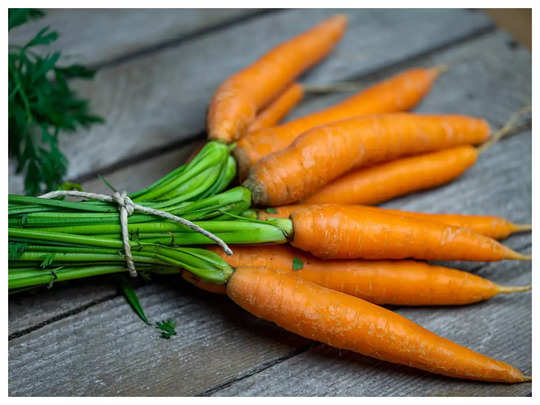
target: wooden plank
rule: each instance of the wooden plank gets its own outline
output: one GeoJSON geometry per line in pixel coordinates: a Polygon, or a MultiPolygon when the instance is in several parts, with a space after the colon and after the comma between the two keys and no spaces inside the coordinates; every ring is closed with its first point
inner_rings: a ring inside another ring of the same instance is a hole
{"type": "MultiPolygon", "coordinates": [[[[446,187],[395,201],[389,205],[428,211],[490,212],[525,222],[530,220],[531,205],[530,198],[530,132],[523,132],[496,145],[465,176],[446,187]]],[[[442,111],[450,111],[454,108],[474,109],[475,113],[501,122],[509,111],[517,109],[530,94],[530,55],[506,48],[506,35],[495,34],[436,55],[432,62],[437,63],[462,55],[476,55],[479,49],[498,55],[499,63],[472,60],[449,72],[437,85],[432,94],[420,108],[427,108],[431,98],[448,97],[432,107],[442,111]],[[437,93],[437,87],[446,79],[450,90],[458,94],[449,98],[445,92],[437,93]],[[504,100],[490,97],[495,78],[504,100]],[[490,118],[492,109],[501,113],[490,118]],[[471,100],[468,94],[473,94],[479,101],[471,100]]],[[[105,332],[97,325],[85,341],[98,339],[107,349],[95,356],[86,353],[96,349],[77,341],[77,347],[67,353],[68,347],[60,349],[54,354],[34,342],[55,342],[58,327],[67,327],[66,336],[81,336],[80,325],[71,329],[67,318],[11,341],[10,374],[10,391],[26,395],[35,395],[67,389],[53,377],[60,376],[65,385],[64,369],[76,374],[76,380],[88,381],[81,374],[91,374],[97,382],[106,371],[92,359],[107,356],[119,356],[111,352],[118,344],[118,338],[109,335],[104,341],[99,340],[105,332]],[[34,369],[31,356],[12,362],[20,356],[22,347],[42,359],[39,369],[34,369]],[[26,389],[23,382],[32,373],[34,380],[45,382],[26,389]],[[63,353],[68,358],[60,367],[54,362],[63,353]],[[84,372],[79,370],[84,363],[84,372]]],[[[141,359],[150,359],[153,372],[151,381],[186,381],[195,373],[201,384],[196,387],[202,392],[221,394],[219,387],[230,384],[231,389],[238,387],[238,393],[244,392],[244,387],[236,385],[243,381],[250,381],[269,365],[279,362],[306,347],[301,344],[283,351],[278,350],[261,361],[255,356],[238,360],[237,355],[247,343],[240,337],[230,342],[228,353],[218,360],[209,362],[205,354],[206,348],[186,348],[185,352],[178,351],[177,357],[191,356],[190,369],[166,367],[171,358],[153,358],[143,344],[121,352],[126,371],[121,382],[108,380],[104,386],[95,387],[94,395],[101,395],[105,392],[121,391],[131,395],[141,392],[125,381],[140,381],[139,371],[132,372],[133,364],[140,364],[141,359]],[[123,384],[130,385],[130,391],[122,391],[123,384]],[[199,363],[192,360],[198,358],[207,360],[199,363]],[[131,356],[135,359],[132,364],[126,359],[131,356]],[[203,389],[203,381],[210,382],[203,389]],[[233,374],[224,370],[234,369],[233,374]]],[[[484,267],[478,264],[462,267],[474,269],[496,281],[508,283],[529,282],[530,268],[527,263],[509,263],[503,262],[484,267]],[[519,272],[525,272],[525,276],[512,277],[519,272]]],[[[101,303],[84,312],[86,322],[96,325],[95,318],[102,319],[101,328],[111,328],[110,319],[121,319],[131,312],[124,307],[107,307],[108,303],[101,303]]],[[[515,324],[509,324],[509,319],[502,313],[496,327],[507,340],[511,340],[504,332],[512,330],[525,338],[530,335],[530,320],[518,318],[515,324]]],[[[518,297],[504,297],[505,308],[516,313],[530,314],[530,308],[517,307],[519,300],[531,299],[529,294],[518,297]]],[[[502,358],[504,354],[497,342],[502,340],[491,341],[493,334],[485,341],[486,352],[502,358]]],[[[498,311],[493,311],[494,301],[479,306],[488,305],[494,313],[473,312],[471,321],[464,320],[463,332],[474,322],[479,322],[473,316],[498,316],[498,311]]],[[[513,247],[526,247],[530,242],[530,234],[510,238],[507,243],[513,247]]],[[[434,316],[457,311],[452,318],[461,323],[459,313],[480,307],[474,306],[434,312],[434,316]]],[[[520,395],[526,394],[526,385],[502,386],[496,390],[514,395],[518,386],[520,395]]],[[[397,369],[398,375],[411,373],[421,383],[428,384],[425,375],[417,372],[397,369]]],[[[336,371],[335,379],[328,377],[325,383],[329,393],[343,375],[336,371]]],[[[521,355],[530,360],[530,337],[522,346],[521,355]]],[[[263,334],[272,342],[274,337],[251,326],[254,335],[263,334]]],[[[217,339],[221,328],[207,335],[210,342],[217,339]]],[[[175,395],[184,394],[189,387],[175,387],[175,395]]],[[[338,395],[350,395],[347,387],[340,386],[338,395]]],[[[376,369],[396,370],[379,362],[376,369]]],[[[252,352],[264,351],[267,343],[262,343],[252,352]]],[[[148,394],[161,394],[160,387],[155,386],[155,391],[149,390],[148,394]]],[[[420,315],[416,320],[428,327],[427,321],[420,315]]],[[[450,330],[435,330],[451,338],[450,330]]],[[[238,309],[229,319],[239,317],[242,311],[238,309]]],[[[162,298],[163,305],[169,305],[170,298],[162,298]]],[[[139,322],[133,315],[131,329],[139,322]]],[[[206,320],[210,323],[217,313],[212,313],[206,320]]],[[[176,341],[179,346],[185,345],[186,340],[176,341]]],[[[191,314],[185,318],[192,320],[198,317],[191,314]]],[[[387,388],[394,380],[385,379],[387,388]]],[[[472,335],[470,339],[478,344],[479,340],[472,335]]],[[[355,368],[357,382],[359,369],[355,368]]],[[[143,305],[147,307],[147,301],[143,298],[143,305]]],[[[202,332],[198,331],[188,341],[202,332]]],[[[310,394],[307,388],[303,395],[310,394]]]]}
{"type": "MultiPolygon", "coordinates": [[[[90,99],[94,111],[106,119],[106,123],[61,139],[61,147],[75,164],[70,164],[68,178],[76,178],[100,171],[120,161],[135,161],[139,155],[193,136],[204,131],[206,108],[212,93],[222,80],[251,62],[271,47],[308,28],[336,11],[327,9],[291,10],[253,19],[141,58],[100,71],[92,82],[73,82],[80,94],[90,99]]],[[[308,74],[307,79],[312,82],[327,83],[372,71],[389,64],[395,63],[485,30],[492,24],[488,17],[481,13],[459,10],[371,10],[339,10],[349,15],[350,21],[348,32],[331,57],[308,74]],[[403,45],[395,38],[416,38],[410,43],[403,45]]],[[[14,174],[14,165],[10,164],[9,189],[11,193],[19,193],[23,190],[21,177],[14,174]]]]}
{"type": "Polygon", "coordinates": [[[138,289],[138,295],[148,317],[156,322],[170,318],[178,322],[177,335],[169,340],[161,339],[156,329],[141,322],[121,297],[106,302],[11,341],[9,363],[9,392],[10,396],[31,395],[77,396],[86,395],[194,395],[227,379],[232,379],[254,365],[293,355],[300,349],[309,345],[308,341],[288,333],[266,322],[253,318],[224,297],[197,290],[178,278],[138,289]]]}
{"type": "Polygon", "coordinates": [[[258,14],[259,11],[252,9],[47,9],[45,17],[28,23],[13,29],[9,34],[9,43],[22,45],[28,41],[43,27],[48,26],[59,33],[59,38],[49,51],[62,51],[63,55],[62,63],[81,63],[92,66],[102,65],[128,56],[135,53],[173,41],[180,41],[185,38],[243,18],[258,14]]]}

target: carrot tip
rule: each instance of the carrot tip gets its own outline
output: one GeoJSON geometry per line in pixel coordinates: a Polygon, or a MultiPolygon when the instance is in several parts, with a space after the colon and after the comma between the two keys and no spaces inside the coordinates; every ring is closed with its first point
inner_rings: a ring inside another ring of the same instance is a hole
{"type": "Polygon", "coordinates": [[[505,259],[514,260],[521,260],[525,261],[533,259],[531,255],[524,255],[509,248],[505,247],[506,252],[505,259]]]}
{"type": "Polygon", "coordinates": [[[524,292],[529,291],[533,288],[532,287],[531,285],[528,285],[524,286],[498,286],[498,293],[502,294],[506,294],[520,292],[524,292]]]}
{"type": "Polygon", "coordinates": [[[432,70],[436,72],[438,76],[439,75],[443,74],[446,72],[450,69],[450,65],[448,64],[441,64],[432,68],[432,70]]]}
{"type": "Polygon", "coordinates": [[[530,224],[513,224],[513,232],[525,232],[532,231],[532,225],[530,224]]]}
{"type": "Polygon", "coordinates": [[[532,380],[532,376],[523,376],[523,378],[522,382],[531,382],[532,380]]]}

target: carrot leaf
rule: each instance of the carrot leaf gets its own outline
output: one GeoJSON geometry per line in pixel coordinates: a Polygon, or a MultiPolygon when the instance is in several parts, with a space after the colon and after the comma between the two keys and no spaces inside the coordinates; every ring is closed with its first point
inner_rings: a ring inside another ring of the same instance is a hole
{"type": "Polygon", "coordinates": [[[300,270],[303,268],[304,264],[298,257],[294,257],[293,259],[292,268],[295,271],[300,270]]]}
{"type": "Polygon", "coordinates": [[[150,323],[139,301],[132,284],[126,277],[122,277],[120,285],[122,292],[130,305],[136,313],[146,324],[150,324],[150,323]]]}
{"type": "Polygon", "coordinates": [[[161,334],[160,336],[165,339],[170,339],[170,337],[176,335],[176,322],[175,322],[170,319],[168,319],[168,320],[160,322],[156,322],[156,328],[160,329],[161,330],[161,334]]]}

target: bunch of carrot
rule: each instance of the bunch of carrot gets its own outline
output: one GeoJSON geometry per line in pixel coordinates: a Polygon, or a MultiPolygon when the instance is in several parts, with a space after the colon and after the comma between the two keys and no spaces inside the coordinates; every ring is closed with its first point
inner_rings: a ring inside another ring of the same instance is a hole
{"type": "Polygon", "coordinates": [[[530,260],[495,241],[516,232],[531,230],[529,225],[516,225],[502,218],[451,214],[421,214],[366,206],[420,190],[436,187],[455,179],[475,163],[481,151],[514,128],[514,117],[501,131],[494,133],[486,121],[475,117],[452,115],[420,115],[407,112],[427,94],[437,78],[448,66],[410,69],[362,91],[336,105],[283,124],[278,123],[300,100],[305,89],[294,80],[329,53],[346,31],[346,16],[338,15],[324,21],[313,28],[273,49],[251,65],[226,80],[216,91],[210,103],[207,124],[208,138],[236,144],[234,151],[240,180],[251,192],[254,205],[273,208],[245,211],[243,217],[256,221],[290,218],[292,231],[291,246],[235,247],[233,256],[220,255],[235,269],[225,286],[207,283],[187,271],[182,274],[185,279],[208,291],[224,293],[248,311],[305,337],[370,356],[454,377],[486,381],[519,382],[531,380],[514,367],[459,346],[376,304],[415,305],[460,305],[484,300],[501,293],[525,291],[530,287],[504,287],[462,271],[404,259],[493,261],[507,259],[530,260]]]}
{"type": "Polygon", "coordinates": [[[497,242],[512,233],[531,229],[497,217],[415,213],[365,206],[411,192],[440,185],[458,176],[475,162],[479,151],[509,131],[512,123],[494,135],[486,121],[478,118],[452,115],[427,116],[405,113],[419,102],[445,68],[411,69],[365,90],[332,107],[281,125],[277,125],[309,89],[294,82],[302,73],[325,57],[344,34],[347,19],[340,15],[328,19],[304,33],[280,45],[222,83],[210,102],[207,125],[210,141],[193,159],[147,188],[129,195],[138,204],[184,217],[234,247],[232,257],[213,247],[192,247],[214,243],[208,237],[167,219],[136,213],[129,218],[127,239],[121,238],[117,205],[108,202],[90,201],[75,202],[9,195],[9,287],[16,290],[71,279],[125,271],[124,248],[128,243],[139,271],[178,275],[208,291],[226,294],[245,310],[308,338],[391,362],[403,364],[453,377],[513,383],[531,380],[514,367],[459,346],[378,305],[460,305],[486,300],[498,294],[526,291],[529,286],[501,286],[462,271],[411,260],[456,260],[489,261],[531,259],[497,242]],[[243,186],[227,189],[238,171],[243,186]],[[266,210],[254,210],[251,205],[266,206],[266,210]]]}

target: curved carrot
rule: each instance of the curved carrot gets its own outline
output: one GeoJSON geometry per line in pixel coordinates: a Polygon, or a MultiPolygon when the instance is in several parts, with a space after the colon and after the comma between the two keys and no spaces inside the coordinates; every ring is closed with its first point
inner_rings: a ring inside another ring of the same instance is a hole
{"type": "Polygon", "coordinates": [[[270,104],[258,114],[248,128],[248,132],[259,130],[265,128],[272,127],[280,122],[300,101],[304,95],[304,88],[298,83],[294,83],[289,86],[270,104]]]}
{"type": "Polygon", "coordinates": [[[353,169],[395,159],[403,156],[423,153],[468,144],[480,144],[488,139],[490,128],[486,121],[478,118],[454,115],[419,115],[404,113],[395,113],[355,118],[317,127],[306,132],[298,138],[286,149],[268,156],[252,167],[244,185],[252,191],[254,203],[262,205],[273,206],[293,203],[306,197],[338,177],[353,169]]]}
{"type": "Polygon", "coordinates": [[[315,64],[328,54],[343,35],[347,24],[347,18],[343,15],[336,15],[326,20],[307,31],[272,49],[251,65],[230,77],[221,84],[214,94],[209,107],[207,120],[208,138],[232,142],[244,135],[248,127],[255,118],[257,111],[269,102],[300,74],[315,64]]]}
{"type": "Polygon", "coordinates": [[[271,153],[285,149],[302,133],[317,126],[357,116],[405,111],[414,107],[429,91],[434,81],[442,71],[442,66],[433,68],[417,68],[408,70],[374,85],[347,99],[338,104],[306,116],[298,118],[282,125],[249,133],[238,142],[234,152],[237,158],[240,173],[246,173],[249,168],[263,157],[271,153]]]}
{"type": "Polygon", "coordinates": [[[313,194],[302,200],[305,204],[322,203],[361,204],[369,205],[384,202],[396,197],[442,185],[458,177],[474,164],[482,152],[502,137],[522,127],[516,125],[519,117],[531,110],[529,105],[515,112],[503,127],[491,135],[489,141],[477,148],[467,145],[450,149],[396,160],[366,168],[361,168],[350,172],[324,186],[313,194]]]}
{"type": "Polygon", "coordinates": [[[395,160],[365,168],[359,168],[348,173],[323,187],[301,201],[306,204],[321,203],[358,204],[372,205],[387,201],[399,196],[422,190],[433,188],[445,184],[458,177],[476,162],[478,153],[475,147],[468,145],[395,160]]]}
{"type": "Polygon", "coordinates": [[[457,260],[480,261],[497,261],[506,259],[527,260],[531,258],[516,252],[492,239],[469,230],[415,217],[413,218],[387,213],[382,209],[360,206],[327,204],[296,209],[291,214],[294,230],[294,237],[290,244],[321,258],[350,259],[356,258],[367,259],[395,259],[412,258],[424,260],[457,260]]]}
{"type": "Polygon", "coordinates": [[[289,331],[310,339],[322,342],[334,347],[349,350],[382,360],[405,365],[452,377],[494,382],[503,382],[512,383],[530,381],[530,377],[526,377],[515,367],[480,354],[444,338],[440,337],[398,314],[361,299],[323,287],[294,275],[264,268],[240,267],[234,272],[227,284],[227,295],[237,304],[255,316],[268,320],[289,331]]]}
{"type": "MultiPolygon", "coordinates": [[[[500,286],[490,281],[470,273],[449,268],[413,261],[320,260],[311,255],[285,245],[266,246],[235,246],[233,255],[229,256],[217,247],[208,248],[219,255],[232,267],[265,267],[276,270],[289,271],[302,278],[331,289],[355,296],[380,305],[424,306],[429,305],[460,305],[473,303],[488,299],[498,294],[530,290],[530,286],[516,287],[500,286]]],[[[226,287],[213,285],[213,292],[224,293],[226,287]]],[[[202,289],[208,289],[203,284],[202,289]]]]}
{"type": "MultiPolygon", "coordinates": [[[[476,233],[496,239],[503,239],[514,233],[529,231],[531,230],[531,225],[519,224],[515,224],[503,218],[495,216],[479,215],[445,214],[423,213],[372,207],[377,210],[382,210],[386,213],[404,216],[410,218],[416,218],[443,223],[449,225],[466,228],[476,233]]],[[[302,204],[283,206],[273,208],[269,211],[260,209],[257,213],[258,218],[263,220],[271,218],[288,218],[292,212],[298,209],[318,205],[326,205],[324,204],[307,204],[302,204]]]]}

